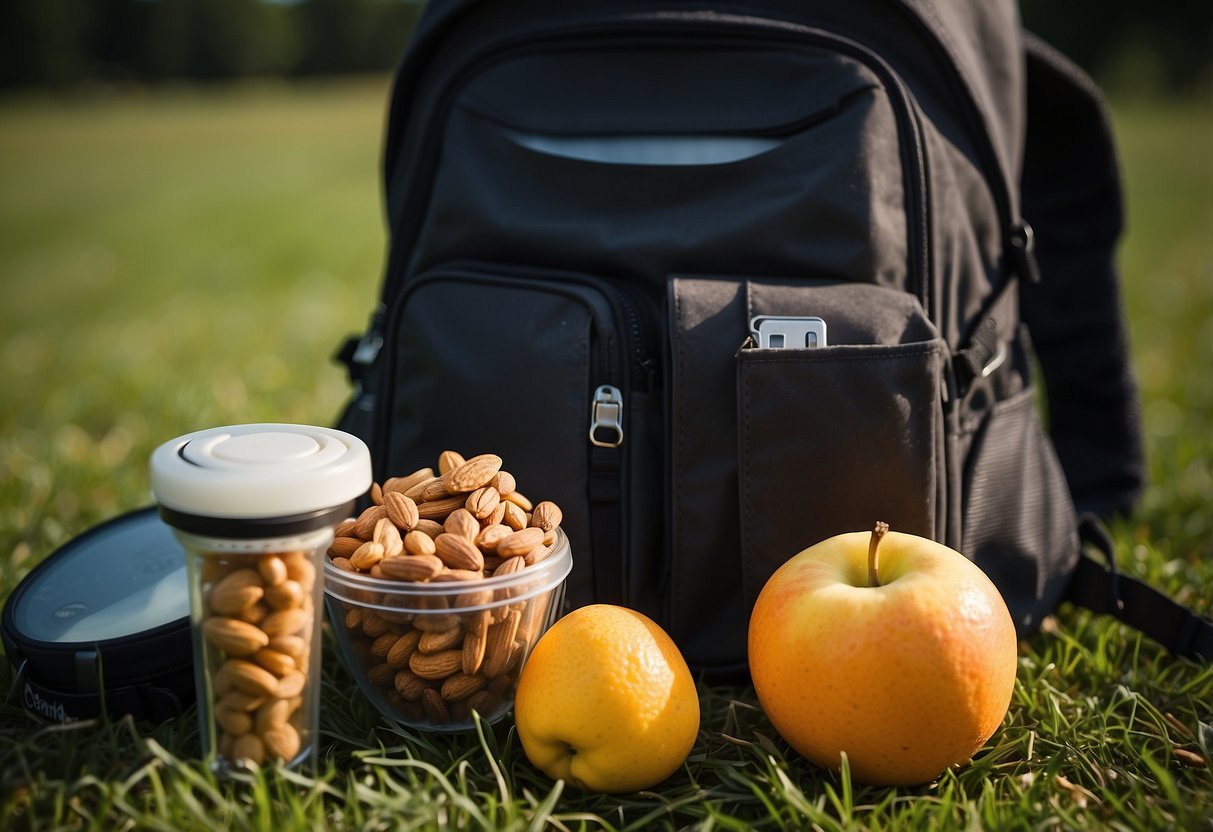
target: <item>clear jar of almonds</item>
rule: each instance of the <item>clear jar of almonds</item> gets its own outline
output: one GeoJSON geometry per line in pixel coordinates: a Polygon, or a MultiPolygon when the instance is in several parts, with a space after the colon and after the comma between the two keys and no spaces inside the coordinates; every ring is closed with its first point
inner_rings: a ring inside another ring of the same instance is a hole
{"type": "Polygon", "coordinates": [[[363,441],[332,429],[297,425],[261,424],[217,428],[182,436],[156,449],[151,460],[151,485],[163,517],[187,552],[198,710],[202,753],[219,770],[265,764],[294,766],[314,756],[319,720],[321,602],[323,597],[323,563],[336,526],[371,485],[370,456],[363,441]]]}

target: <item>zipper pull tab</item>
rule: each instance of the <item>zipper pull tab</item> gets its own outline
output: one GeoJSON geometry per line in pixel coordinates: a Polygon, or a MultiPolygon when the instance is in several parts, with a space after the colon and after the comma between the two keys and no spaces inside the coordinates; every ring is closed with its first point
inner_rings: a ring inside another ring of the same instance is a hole
{"type": "Polygon", "coordinates": [[[612,385],[602,385],[595,390],[592,405],[592,417],[589,432],[590,443],[598,447],[615,448],[621,445],[624,437],[622,424],[623,400],[621,391],[612,385]]]}
{"type": "Polygon", "coordinates": [[[1026,221],[1022,220],[1011,229],[1008,241],[1013,267],[1020,278],[1034,284],[1040,283],[1041,275],[1035,255],[1035,236],[1032,228],[1026,221]]]}

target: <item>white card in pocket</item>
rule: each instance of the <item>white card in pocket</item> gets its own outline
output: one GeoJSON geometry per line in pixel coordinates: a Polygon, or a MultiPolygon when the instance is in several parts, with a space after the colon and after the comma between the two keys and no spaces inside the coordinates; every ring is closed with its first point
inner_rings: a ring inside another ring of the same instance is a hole
{"type": "Polygon", "coordinates": [[[785,349],[809,349],[827,346],[826,322],[821,318],[809,316],[754,316],[750,323],[752,337],[759,348],[785,349]]]}

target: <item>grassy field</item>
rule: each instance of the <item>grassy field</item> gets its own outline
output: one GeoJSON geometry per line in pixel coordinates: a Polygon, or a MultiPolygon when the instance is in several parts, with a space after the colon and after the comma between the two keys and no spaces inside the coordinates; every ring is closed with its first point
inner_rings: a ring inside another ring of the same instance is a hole
{"type": "MultiPolygon", "coordinates": [[[[71,101],[21,100],[0,107],[0,599],[57,544],[120,511],[149,503],[146,458],[160,441],[201,426],[266,420],[332,423],[347,391],[343,373],[327,359],[344,335],[361,329],[375,298],[384,251],[377,170],[387,79],[302,86],[254,85],[219,91],[182,90],[71,101]]],[[[467,737],[427,736],[383,725],[362,701],[335,655],[325,657],[322,761],[315,775],[266,769],[248,783],[216,782],[194,758],[198,748],[193,716],[156,727],[118,721],[45,728],[27,717],[12,692],[13,670],[0,667],[0,829],[486,828],[772,828],[1213,829],[1213,670],[1178,660],[1115,623],[1065,608],[1022,648],[1016,691],[1004,725],[972,764],[917,789],[873,789],[815,769],[786,747],[757,708],[752,690],[702,686],[703,730],[686,767],[655,791],[619,797],[586,795],[552,782],[527,764],[509,720],[467,737]]],[[[1150,464],[1150,486],[1138,515],[1114,530],[1124,567],[1208,612],[1213,592],[1213,115],[1206,101],[1196,106],[1124,103],[1114,108],[1127,182],[1130,227],[1122,258],[1133,351],[1140,370],[1150,464]]]]}

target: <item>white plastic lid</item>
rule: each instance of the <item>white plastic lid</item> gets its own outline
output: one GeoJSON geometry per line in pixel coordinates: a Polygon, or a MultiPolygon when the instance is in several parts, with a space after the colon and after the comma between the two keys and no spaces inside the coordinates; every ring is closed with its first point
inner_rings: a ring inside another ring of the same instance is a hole
{"type": "Polygon", "coordinates": [[[153,452],[150,464],[151,487],[165,520],[178,529],[205,534],[228,534],[250,525],[265,531],[267,522],[300,531],[327,522],[327,515],[335,511],[348,511],[350,504],[369,489],[373,478],[369,451],[364,442],[351,434],[329,428],[289,424],[253,424],[213,428],[181,436],[160,446],[153,452]],[[203,519],[237,521],[233,523],[198,523],[203,519]]]}

